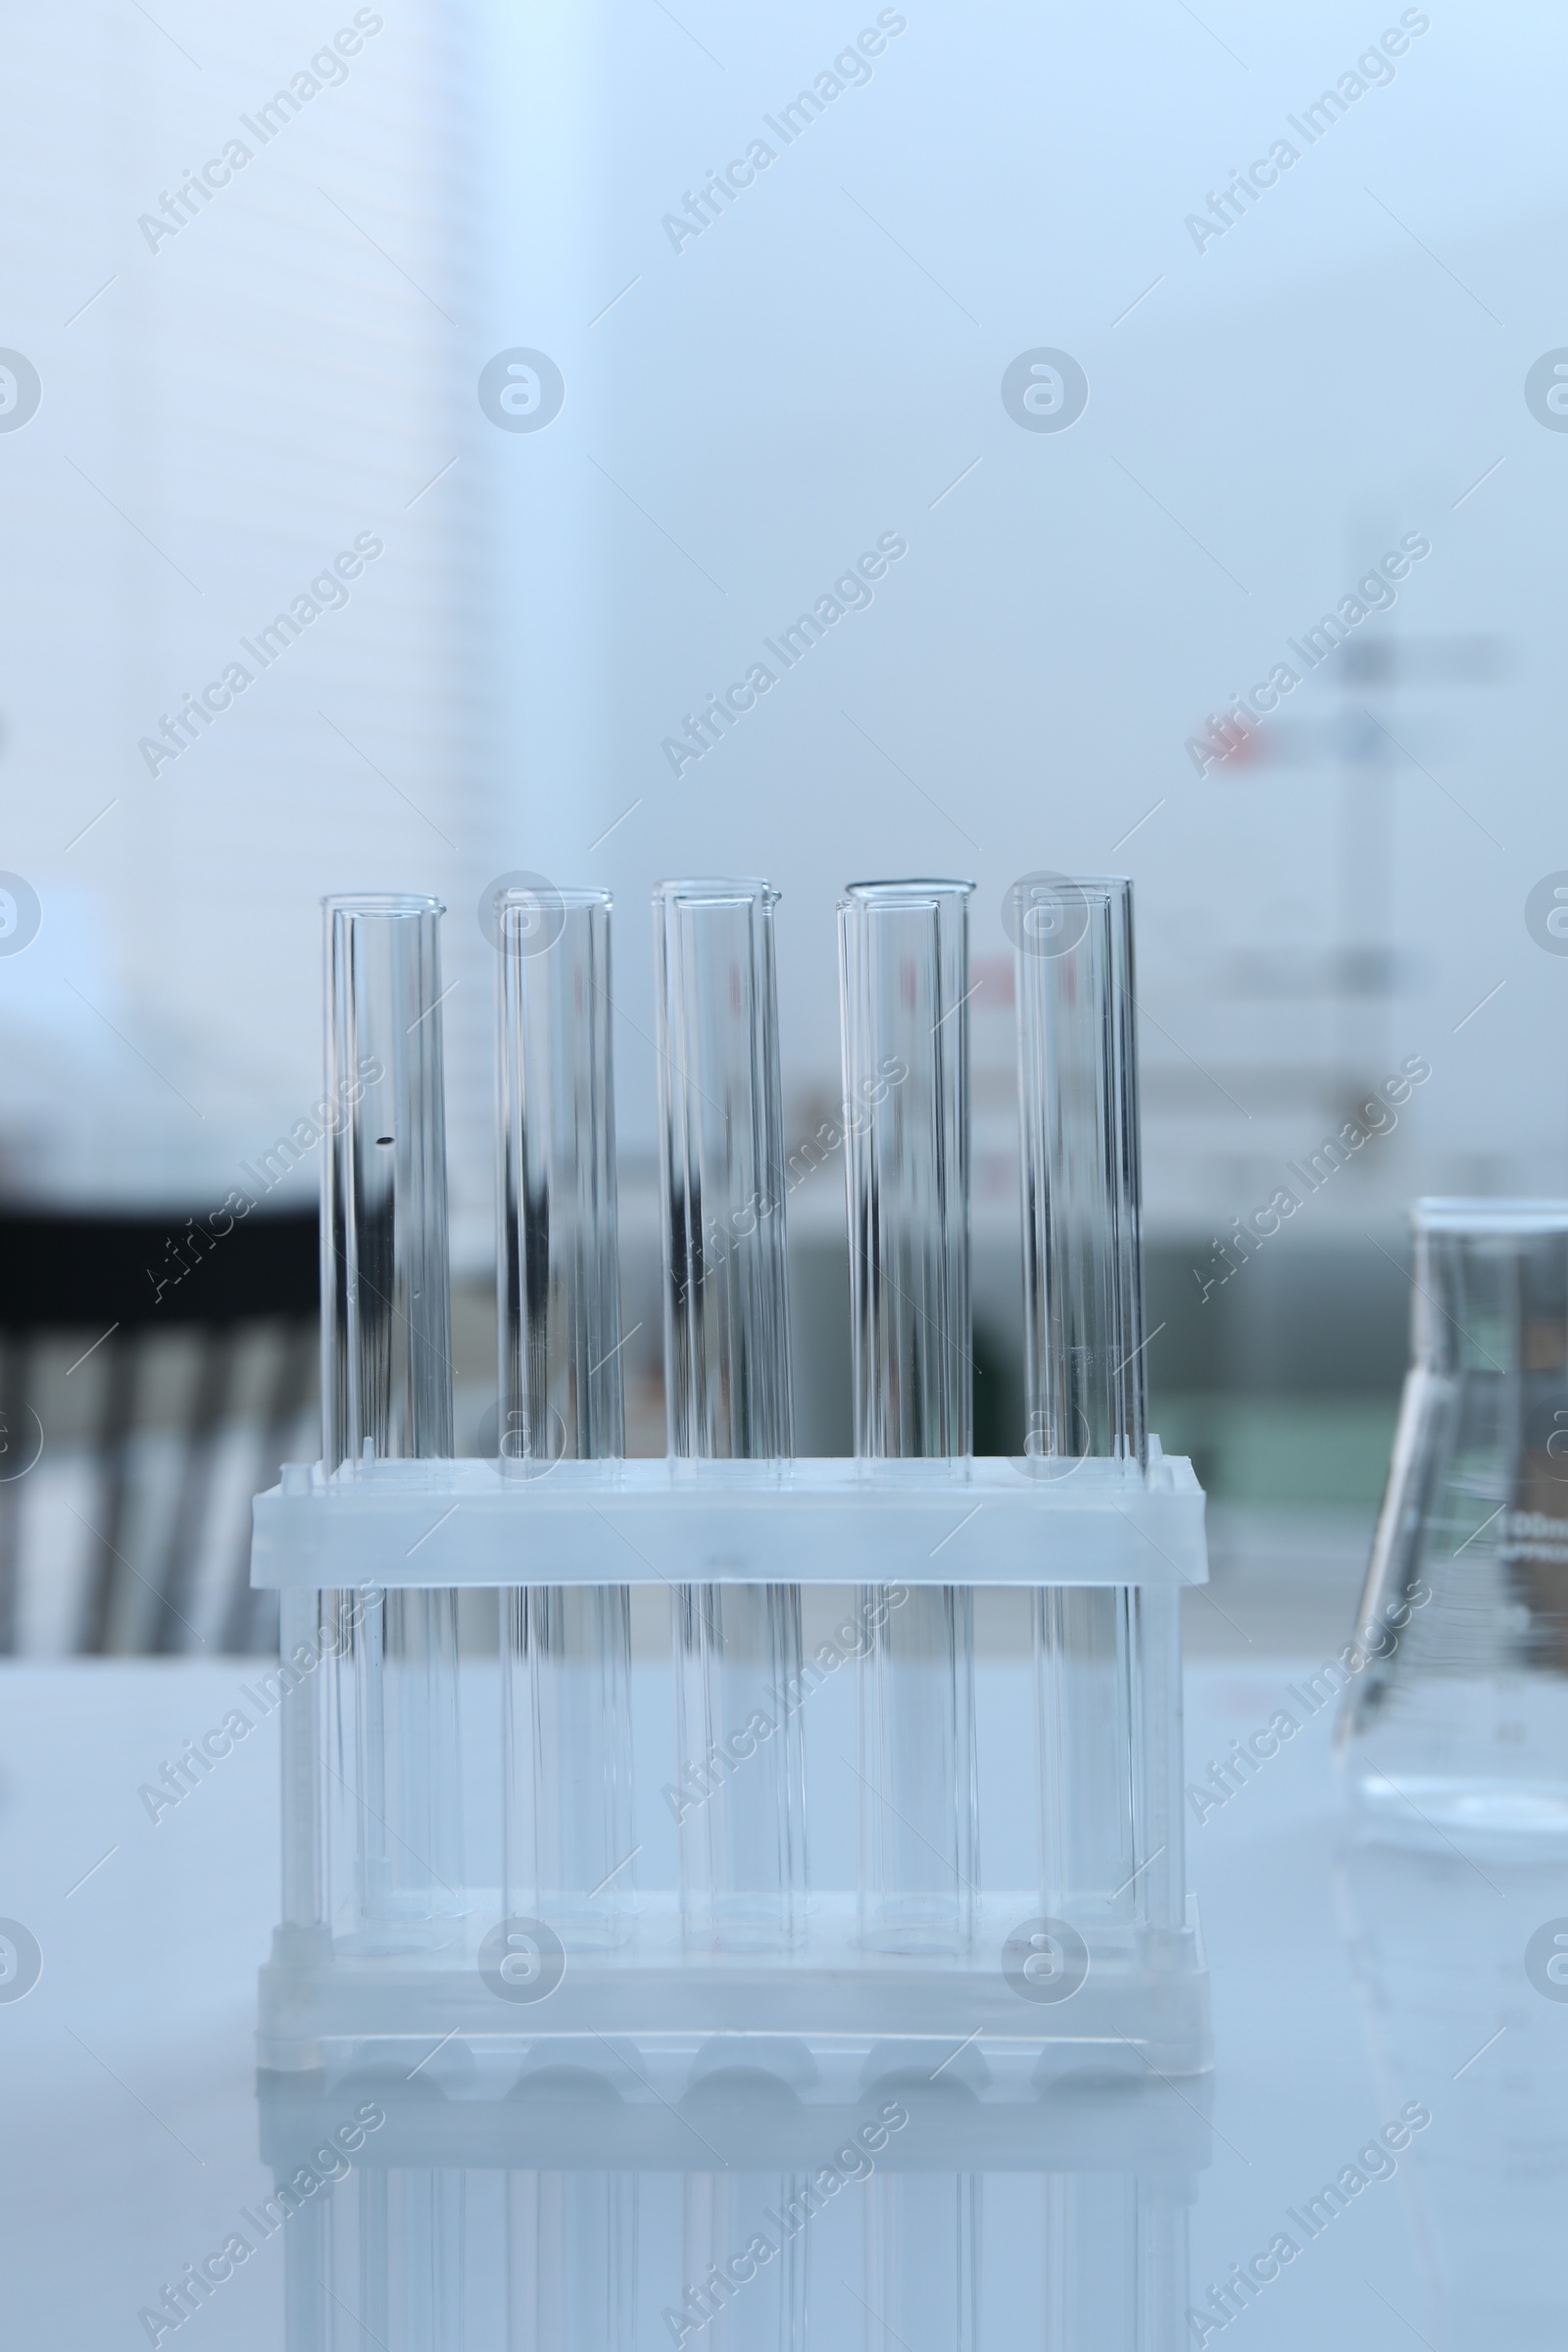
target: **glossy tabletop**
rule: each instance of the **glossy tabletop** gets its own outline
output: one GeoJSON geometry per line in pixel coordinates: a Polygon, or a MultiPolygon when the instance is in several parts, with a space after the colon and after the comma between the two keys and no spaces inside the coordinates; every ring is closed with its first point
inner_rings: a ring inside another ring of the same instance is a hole
{"type": "Polygon", "coordinates": [[[544,2144],[499,2156],[479,2107],[448,2099],[461,2052],[438,2053],[400,2102],[393,2065],[340,2118],[304,2107],[300,2131],[353,2135],[384,2078],[383,2163],[369,2137],[280,2219],[272,2158],[291,2147],[287,2103],[259,2101],[253,2047],[256,1974],[276,1914],[276,1719],[257,1705],[253,1661],[10,1666],[0,1673],[0,1914],[36,1941],[40,1973],[19,1998],[32,1947],[6,1928],[23,1973],[0,1985],[5,2343],[25,2352],[202,2341],[215,2352],[429,2352],[460,2343],[595,2352],[594,2328],[619,2346],[945,2347],[1006,2340],[1089,2352],[1233,2341],[1259,2347],[1558,2346],[1568,2321],[1568,1993],[1543,1965],[1541,1929],[1568,1915],[1568,1861],[1428,1842],[1425,1850],[1356,1843],[1328,1760],[1332,1706],[1313,1703],[1319,1659],[1284,1655],[1188,1664],[1189,1858],[1213,1966],[1217,2066],[1213,2081],[1152,2085],[1147,2107],[1114,2088],[1079,2090],[1054,2119],[973,2107],[956,2073],[890,2133],[874,2101],[851,2163],[835,2118],[832,2196],[792,2223],[780,2199],[813,2171],[809,2119],[780,2118],[773,2097],[661,2120],[595,2160],[596,2117],[543,2108],[544,2144]],[[708,2297],[680,2269],[698,2215],[713,2245],[748,2244],[747,2198],[792,2247],[737,2294],[708,2297]],[[234,1707],[259,1718],[252,1733],[177,1804],[154,1808],[139,1791],[234,1707]],[[606,2318],[601,2282],[612,2259],[668,2274],[606,2318]],[[1297,1735],[1244,1773],[1233,1752],[1285,1708],[1302,1720],[1297,1735]],[[586,2231],[589,2321],[557,2276],[570,2230],[586,2231]],[[321,2266],[331,2201],[354,2259],[321,2266]],[[166,2291],[204,2263],[218,2284],[170,2301],[166,2291]]]}

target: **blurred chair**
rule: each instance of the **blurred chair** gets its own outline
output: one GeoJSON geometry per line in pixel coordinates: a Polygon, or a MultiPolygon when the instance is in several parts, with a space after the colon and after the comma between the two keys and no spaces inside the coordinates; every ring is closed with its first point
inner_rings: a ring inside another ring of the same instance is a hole
{"type": "Polygon", "coordinates": [[[317,1456],[318,1219],[308,1216],[250,1214],[220,1234],[186,1217],[133,1219],[0,1213],[0,1651],[45,1654],[248,1652],[275,1648],[275,1599],[248,1589],[251,1495],[276,1480],[282,1459],[317,1456]]]}

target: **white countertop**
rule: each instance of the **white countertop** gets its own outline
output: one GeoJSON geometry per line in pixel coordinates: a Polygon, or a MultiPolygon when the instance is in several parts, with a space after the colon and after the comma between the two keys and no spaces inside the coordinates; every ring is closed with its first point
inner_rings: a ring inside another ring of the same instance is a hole
{"type": "MultiPolygon", "coordinates": [[[[1208,2164],[1192,2179],[1190,2304],[1257,2253],[1410,2102],[1431,2111],[1390,2179],[1371,2180],[1256,2297],[1207,2342],[1371,2352],[1405,2343],[1527,2352],[1563,2341],[1568,2295],[1561,2256],[1568,2188],[1568,2003],[1545,2000],[1525,1977],[1524,1944],[1544,1920],[1568,1912],[1568,1867],[1525,1868],[1483,1855],[1349,1852],[1329,1767],[1327,1710],[1227,1802],[1191,1827],[1191,1867],[1213,1962],[1217,2057],[1208,2164]]],[[[0,1670],[0,1915],[25,1924],[43,1950],[42,1976],[24,1999],[0,2002],[7,2352],[106,2352],[151,2340],[137,2314],[273,2186],[259,2157],[252,2043],[256,1973],[276,1916],[276,1731],[267,1722],[181,1804],[153,1822],[137,1791],[254,1679],[255,1661],[12,1665],[0,1670]]],[[[1285,1655],[1189,1664],[1189,1771],[1196,1777],[1236,1739],[1265,1723],[1311,1659],[1285,1655]]],[[[200,2340],[212,2352],[307,2352],[284,2328],[282,2257],[270,2242],[166,2343],[200,2340]]],[[[812,2312],[812,2346],[861,2345],[825,2288],[812,2312]]],[[[1185,2306],[1166,2315],[1160,2347],[1200,2340],[1185,2306]]],[[[1063,2337],[1075,2352],[1123,2345],[1107,2309],[1106,2332],[1063,2337]]],[[[344,2312],[334,2350],[372,2339],[344,2312]]],[[[719,2332],[689,2342],[719,2352],[719,2332]]]]}

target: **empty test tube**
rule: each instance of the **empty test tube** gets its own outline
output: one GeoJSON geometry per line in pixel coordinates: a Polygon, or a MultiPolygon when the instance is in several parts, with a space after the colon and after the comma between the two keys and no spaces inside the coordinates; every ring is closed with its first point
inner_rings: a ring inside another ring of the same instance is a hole
{"type": "MultiPolygon", "coordinates": [[[[1015,949],[1030,1461],[1044,1478],[1069,1474],[1084,1458],[1109,1458],[1141,1476],[1148,1462],[1147,1387],[1142,1283],[1140,1132],[1131,882],[1062,876],[1024,877],[1010,892],[1009,926],[1015,949]]],[[[1170,1898],[1175,1830],[1151,1821],[1140,1789],[1154,1779],[1133,1745],[1144,1715],[1136,1684],[1154,1648],[1175,1642],[1177,1595],[1140,1588],[1054,1587],[1037,1595],[1036,1646],[1041,1755],[1041,1885],[1046,1911],[1132,1920],[1155,1918],[1170,1898]]]]}
{"type": "Polygon", "coordinates": [[[1106,1455],[1145,1465],[1148,1446],[1141,1264],[1141,1196],[1131,883],[1120,879],[1073,881],[1027,877],[1013,886],[1009,928],[1014,939],[1021,1126],[1029,1452],[1064,1460],[1106,1455]]]}
{"type": "MultiPolygon", "coordinates": [[[[324,1467],[354,1475],[368,1461],[452,1454],[452,1386],[438,901],[416,895],[329,899],[324,905],[326,1129],[322,1160],[321,1370],[324,1467]]],[[[341,1599],[359,1786],[353,1817],[361,1922],[371,1937],[458,1913],[463,1903],[457,1712],[457,1604],[451,1590],[371,1590],[341,1599]]]]}
{"type": "MultiPolygon", "coordinates": [[[[498,894],[492,908],[497,961],[497,1109],[499,1453],[504,1475],[544,1477],[560,1461],[617,1457],[624,1451],[612,1037],[610,893],[568,888],[544,896],[516,889],[498,894]]],[[[622,1586],[524,1586],[501,1592],[505,1914],[546,1918],[568,1944],[620,1941],[632,1892],[629,1591],[622,1586]]]]}
{"type": "MultiPolygon", "coordinates": [[[[965,1457],[973,1447],[969,1221],[967,881],[852,883],[839,908],[856,1446],[859,1458],[965,1457]]],[[[978,1840],[973,1682],[972,1594],[968,1588],[885,1588],[860,1593],[861,1624],[880,1628],[859,1671],[862,1930],[881,1949],[962,1949],[972,1937],[978,1840]]]]}
{"type": "MultiPolygon", "coordinates": [[[[784,1206],[784,1159],[772,919],[777,894],[763,881],[702,880],[662,882],[655,891],[659,1069],[665,1270],[664,1341],[668,1447],[676,1458],[785,1460],[792,1448],[784,1206]]],[[[674,1592],[682,1926],[687,1938],[714,1947],[790,1943],[802,1926],[806,1882],[803,1765],[798,1709],[802,1687],[800,1587],[688,1584],[674,1592]],[[756,1716],[773,1728],[759,1739],[756,1716]]]]}

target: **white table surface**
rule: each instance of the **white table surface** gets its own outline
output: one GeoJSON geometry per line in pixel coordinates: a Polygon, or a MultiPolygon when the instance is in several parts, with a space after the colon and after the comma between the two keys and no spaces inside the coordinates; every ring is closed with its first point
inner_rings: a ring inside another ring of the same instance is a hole
{"type": "MultiPolygon", "coordinates": [[[[1442,1851],[1436,1859],[1347,1849],[1347,1829],[1329,1768],[1327,1710],[1238,1794],[1191,1832],[1191,1866],[1213,1962],[1218,2057],[1210,2153],[1191,2215],[1192,2302],[1255,2253],[1409,2101],[1433,2115],[1389,2180],[1373,2181],[1213,2342],[1357,2352],[1407,2344],[1528,2351],[1568,2339],[1568,2006],[1540,1995],[1523,1969],[1530,1933],[1568,1908],[1568,1869],[1442,1851]]],[[[252,2052],[255,1978],[276,1913],[276,1728],[267,1724],[155,1826],[137,1788],[235,1700],[254,1661],[12,1665],[0,1670],[0,1915],[24,1922],[43,1948],[43,1975],[24,1999],[0,2003],[0,2211],[7,2352],[109,2352],[148,2341],[136,2313],[272,2186],[260,2158],[252,2052]]],[[[1193,1661],[1188,1676],[1189,1758],[1195,1777],[1234,1740],[1266,1723],[1308,1660],[1193,1661]]],[[[270,2243],[170,2342],[284,2352],[281,2258],[270,2243]]],[[[1158,2343],[1199,2342],[1200,2330],[1176,2314],[1158,2343]]]]}

